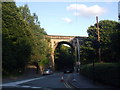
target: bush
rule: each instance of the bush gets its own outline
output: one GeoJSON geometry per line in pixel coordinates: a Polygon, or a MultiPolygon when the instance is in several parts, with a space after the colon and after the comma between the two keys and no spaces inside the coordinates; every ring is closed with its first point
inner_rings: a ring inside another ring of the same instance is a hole
{"type": "Polygon", "coordinates": [[[80,73],[88,77],[89,78],[93,79],[100,82],[111,85],[119,87],[120,85],[120,74],[119,67],[120,69],[120,64],[116,63],[95,63],[94,69],[92,64],[88,64],[81,67],[80,69],[81,69],[80,73]]]}

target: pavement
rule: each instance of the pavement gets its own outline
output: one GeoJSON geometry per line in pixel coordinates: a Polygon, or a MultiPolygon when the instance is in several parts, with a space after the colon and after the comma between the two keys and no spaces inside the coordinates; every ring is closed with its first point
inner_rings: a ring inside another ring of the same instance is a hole
{"type": "Polygon", "coordinates": [[[25,74],[23,74],[19,76],[13,76],[9,77],[5,78],[7,77],[2,77],[2,83],[6,83],[18,81],[27,79],[36,78],[42,76],[40,73],[36,74],[36,68],[32,66],[28,68],[27,68],[24,73],[25,74]]]}
{"type": "Polygon", "coordinates": [[[82,88],[93,88],[97,89],[98,88],[103,89],[107,90],[105,89],[111,89],[116,88],[111,86],[110,86],[99,83],[94,81],[90,79],[85,77],[78,73],[75,73],[71,74],[67,81],[67,83],[70,83],[68,84],[77,89],[82,88]]]}

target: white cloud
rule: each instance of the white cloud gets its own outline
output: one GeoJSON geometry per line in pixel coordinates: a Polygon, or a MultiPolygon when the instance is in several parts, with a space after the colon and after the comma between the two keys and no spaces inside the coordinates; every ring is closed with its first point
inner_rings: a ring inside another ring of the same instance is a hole
{"type": "Polygon", "coordinates": [[[78,16],[87,16],[88,17],[92,16],[101,15],[105,13],[106,12],[105,8],[103,8],[97,5],[89,6],[87,6],[83,4],[70,4],[66,9],[69,11],[73,10],[73,12],[74,10],[73,15],[78,16]]]}
{"type": "Polygon", "coordinates": [[[73,21],[71,19],[66,17],[67,18],[62,18],[62,20],[68,23],[71,23],[73,21]]]}

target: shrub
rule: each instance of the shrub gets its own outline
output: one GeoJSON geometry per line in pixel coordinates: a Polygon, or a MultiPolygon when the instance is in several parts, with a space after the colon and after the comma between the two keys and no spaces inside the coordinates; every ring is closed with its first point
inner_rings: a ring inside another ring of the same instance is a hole
{"type": "Polygon", "coordinates": [[[81,67],[80,69],[81,69],[80,73],[88,77],[89,78],[90,78],[103,83],[115,86],[118,86],[119,88],[120,84],[120,74],[119,67],[120,69],[120,64],[116,63],[95,63],[94,69],[92,64],[88,64],[81,67]]]}

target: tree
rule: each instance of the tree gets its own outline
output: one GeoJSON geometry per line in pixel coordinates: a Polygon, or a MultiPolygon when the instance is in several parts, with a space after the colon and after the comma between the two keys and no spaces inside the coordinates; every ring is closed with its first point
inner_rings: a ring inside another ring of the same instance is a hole
{"type": "Polygon", "coordinates": [[[94,59],[95,62],[97,57],[95,51],[94,46],[91,39],[88,37],[89,38],[85,38],[82,42],[84,43],[82,45],[81,43],[80,50],[80,61],[82,65],[85,64],[92,63],[94,59]]]}
{"type": "Polygon", "coordinates": [[[110,34],[110,38],[112,43],[111,42],[111,46],[112,52],[114,56],[114,60],[118,62],[120,62],[120,54],[119,56],[120,46],[119,44],[120,40],[120,36],[119,38],[120,34],[120,23],[118,23],[114,30],[114,32],[110,34]]]}
{"type": "Polygon", "coordinates": [[[29,9],[27,5],[26,5],[22,7],[16,7],[15,2],[6,2],[2,3],[2,13],[3,11],[2,18],[2,25],[3,29],[2,34],[3,38],[2,42],[3,50],[3,63],[2,61],[3,66],[2,71],[3,69],[3,74],[11,73],[12,75],[15,71],[17,73],[20,71],[24,71],[25,67],[28,63],[33,63],[35,64],[37,68],[39,68],[40,62],[46,61],[50,61],[50,47],[48,46],[49,42],[49,40],[44,38],[44,35],[46,35],[46,33],[43,28],[40,27],[38,19],[36,14],[32,15],[31,14],[29,9]]]}
{"type": "Polygon", "coordinates": [[[2,3],[2,42],[3,50],[2,48],[3,52],[3,59],[2,64],[3,74],[6,73],[11,73],[16,72],[23,71],[26,64],[29,60],[29,56],[31,53],[30,39],[26,36],[29,36],[30,32],[29,32],[25,23],[21,18],[19,14],[18,15],[18,10],[14,2],[6,2],[2,3]]]}
{"type": "Polygon", "coordinates": [[[22,6],[21,7],[20,5],[19,10],[21,16],[26,22],[29,28],[29,30],[31,33],[32,47],[31,62],[31,63],[35,63],[35,65],[39,65],[45,68],[47,65],[48,67],[48,63],[49,65],[51,61],[50,53],[51,55],[51,49],[49,45],[48,47],[49,43],[50,43],[48,38],[45,38],[45,34],[46,36],[47,34],[44,29],[45,28],[41,28],[40,26],[40,22],[38,21],[38,17],[35,12],[34,14],[33,12],[33,15],[31,14],[28,6],[26,5],[22,6]]]}
{"type": "Polygon", "coordinates": [[[97,49],[99,46],[101,49],[101,53],[102,61],[110,62],[114,62],[114,54],[113,54],[111,45],[112,43],[110,36],[117,28],[118,27],[116,27],[118,23],[115,21],[105,20],[103,20],[99,22],[100,32],[100,43],[97,42],[97,35],[96,24],[93,25],[95,26],[90,26],[87,31],[90,39],[91,39],[92,42],[94,47],[92,48],[97,49]]]}

